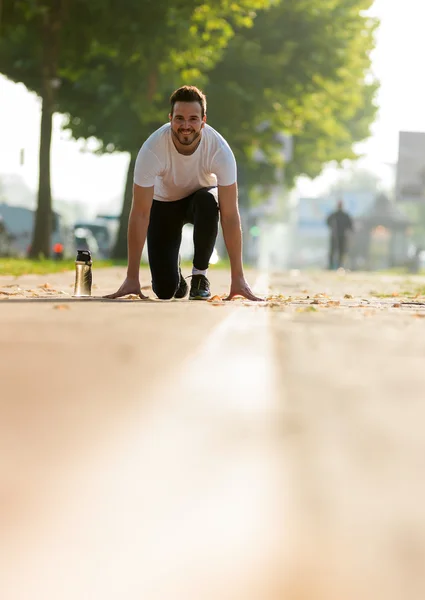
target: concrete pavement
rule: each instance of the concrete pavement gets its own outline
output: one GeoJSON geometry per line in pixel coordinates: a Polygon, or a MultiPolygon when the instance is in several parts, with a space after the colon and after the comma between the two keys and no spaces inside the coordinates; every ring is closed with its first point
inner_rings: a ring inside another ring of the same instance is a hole
{"type": "MultiPolygon", "coordinates": [[[[0,279],[0,506],[0,586],[4,600],[97,599],[247,600],[424,599],[425,534],[423,461],[425,446],[423,428],[425,325],[423,277],[321,273],[249,274],[250,283],[269,300],[263,303],[119,300],[110,302],[99,297],[121,285],[124,269],[94,270],[95,299],[72,300],[73,273],[0,279]]],[[[228,273],[210,270],[213,292],[221,297],[228,290],[228,273]]],[[[148,271],[143,272],[142,285],[150,296],[148,271]]]]}

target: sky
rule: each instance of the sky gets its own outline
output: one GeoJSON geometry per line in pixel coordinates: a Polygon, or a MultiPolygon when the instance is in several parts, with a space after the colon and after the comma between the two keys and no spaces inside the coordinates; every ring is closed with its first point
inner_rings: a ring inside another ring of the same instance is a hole
{"type": "MultiPolygon", "coordinates": [[[[377,120],[373,126],[371,138],[357,147],[365,157],[360,164],[388,179],[393,172],[392,166],[397,160],[399,131],[425,131],[425,86],[420,75],[425,49],[425,37],[422,32],[425,15],[425,0],[376,0],[370,13],[380,19],[381,24],[376,37],[376,48],[372,55],[372,70],[382,84],[376,101],[380,108],[377,120]]],[[[120,199],[123,192],[129,156],[122,154],[97,156],[83,151],[84,143],[70,140],[65,132],[61,131],[61,115],[55,115],[51,167],[53,197],[67,201],[75,201],[85,204],[88,214],[95,216],[98,211],[107,210],[120,213],[120,199]]],[[[31,190],[37,189],[39,131],[40,125],[40,101],[21,84],[15,84],[0,76],[0,178],[7,174],[19,174],[31,190]],[[24,165],[20,160],[21,149],[24,149],[24,165]]],[[[335,176],[335,169],[326,169],[324,176],[312,181],[302,178],[299,188],[301,194],[318,195],[335,176]]],[[[168,107],[164,108],[165,121],[168,107]]]]}

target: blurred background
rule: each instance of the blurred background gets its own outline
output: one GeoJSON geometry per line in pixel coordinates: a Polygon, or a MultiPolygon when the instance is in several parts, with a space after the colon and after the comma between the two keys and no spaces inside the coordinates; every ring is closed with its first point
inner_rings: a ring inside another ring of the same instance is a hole
{"type": "MultiPolygon", "coordinates": [[[[132,171],[138,150],[148,136],[168,119],[169,95],[182,84],[198,85],[208,96],[208,122],[227,139],[236,155],[244,236],[244,259],[247,264],[279,270],[329,267],[330,229],[326,221],[340,200],[353,222],[343,267],[354,270],[399,269],[416,272],[425,266],[425,132],[422,85],[414,61],[425,45],[420,29],[424,10],[422,0],[405,0],[402,11],[397,0],[344,0],[324,3],[318,0],[243,0],[230,4],[223,0],[149,1],[123,0],[121,6],[105,8],[103,1],[2,1],[0,26],[0,256],[74,258],[76,248],[89,248],[97,259],[126,260],[126,229],[131,200],[132,171]]],[[[191,227],[186,225],[182,247],[182,259],[191,259],[191,227]]],[[[221,237],[212,260],[216,262],[227,255],[221,237]]]]}

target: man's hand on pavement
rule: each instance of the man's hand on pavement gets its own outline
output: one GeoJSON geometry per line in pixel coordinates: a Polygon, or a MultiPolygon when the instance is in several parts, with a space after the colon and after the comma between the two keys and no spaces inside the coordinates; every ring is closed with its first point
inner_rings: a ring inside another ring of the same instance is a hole
{"type": "Polygon", "coordinates": [[[241,296],[249,300],[254,301],[262,301],[265,299],[255,296],[250,288],[244,277],[240,277],[242,278],[232,279],[231,286],[230,295],[224,300],[228,301],[237,296],[241,296]]]}
{"type": "Polygon", "coordinates": [[[128,295],[133,294],[138,296],[142,299],[145,299],[149,298],[142,293],[139,279],[134,279],[126,278],[124,282],[118,290],[117,292],[104,296],[104,298],[114,299],[122,297],[128,295]]]}

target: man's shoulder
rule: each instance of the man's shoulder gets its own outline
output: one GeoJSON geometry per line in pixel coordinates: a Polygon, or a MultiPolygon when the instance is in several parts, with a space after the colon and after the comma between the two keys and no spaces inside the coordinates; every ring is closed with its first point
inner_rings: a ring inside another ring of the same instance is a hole
{"type": "Polygon", "coordinates": [[[170,131],[170,123],[165,123],[151,134],[146,140],[143,145],[146,148],[156,153],[157,151],[166,146],[167,142],[168,143],[170,131]]]}
{"type": "Polygon", "coordinates": [[[226,140],[218,131],[208,124],[205,124],[205,130],[204,132],[209,140],[215,141],[218,146],[221,146],[231,148],[226,140]]]}

